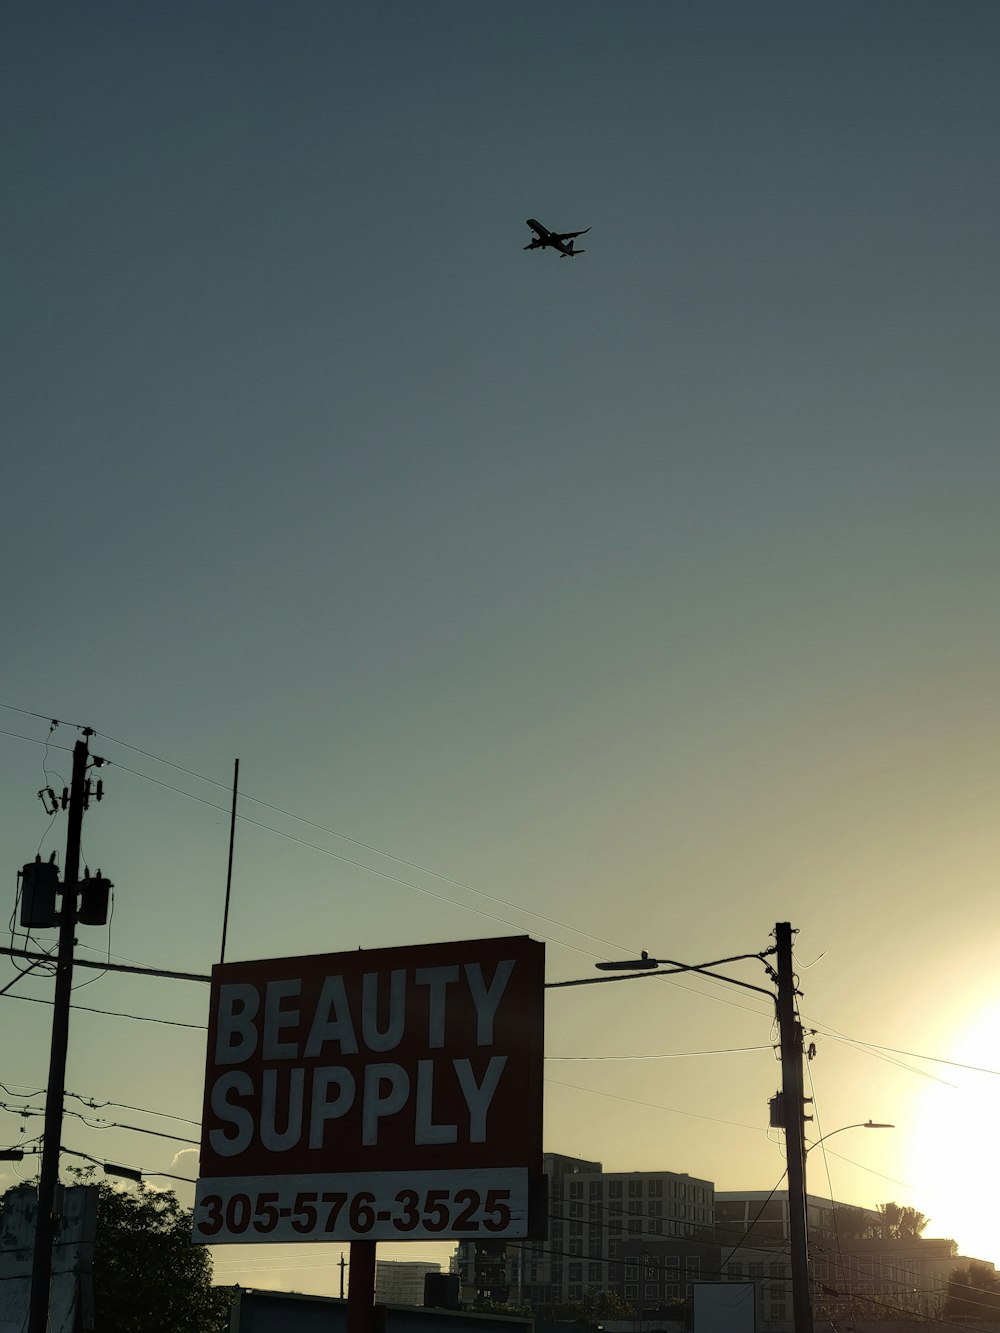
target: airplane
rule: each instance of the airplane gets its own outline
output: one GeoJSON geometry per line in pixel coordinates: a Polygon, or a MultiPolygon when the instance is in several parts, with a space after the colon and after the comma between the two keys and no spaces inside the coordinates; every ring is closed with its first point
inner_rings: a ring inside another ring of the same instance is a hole
{"type": "Polygon", "coordinates": [[[572,257],[585,252],[574,248],[573,239],[589,231],[589,227],[581,231],[566,233],[552,233],[535,219],[527,218],[526,223],[536,234],[530,243],[523,248],[528,251],[538,248],[550,247],[559,251],[561,257],[572,257]]]}

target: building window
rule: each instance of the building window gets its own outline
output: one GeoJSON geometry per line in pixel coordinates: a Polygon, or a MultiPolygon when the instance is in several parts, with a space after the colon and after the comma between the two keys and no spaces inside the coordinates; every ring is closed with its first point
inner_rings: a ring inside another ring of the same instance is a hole
{"type": "Polygon", "coordinates": [[[663,1183],[662,1179],[652,1179],[648,1181],[648,1195],[652,1198],[661,1198],[663,1194],[663,1183]]]}
{"type": "Polygon", "coordinates": [[[622,1180],[611,1180],[608,1185],[608,1194],[610,1199],[622,1199],[622,1180]]]}
{"type": "Polygon", "coordinates": [[[658,1285],[654,1283],[646,1283],[644,1287],[644,1298],[647,1300],[653,1300],[657,1299],[659,1292],[658,1285]]]}
{"type": "Polygon", "coordinates": [[[628,1183],[628,1192],[629,1198],[641,1198],[642,1194],[642,1181],[637,1179],[630,1179],[628,1183]]]}
{"type": "Polygon", "coordinates": [[[743,1267],[742,1262],[732,1262],[727,1265],[727,1275],[728,1279],[734,1281],[742,1279],[743,1271],[743,1267]]]}
{"type": "Polygon", "coordinates": [[[582,1282],[583,1277],[582,1264],[571,1262],[568,1266],[568,1278],[569,1282],[582,1282]]]}
{"type": "Polygon", "coordinates": [[[600,1201],[603,1196],[603,1182],[591,1182],[589,1185],[589,1197],[591,1201],[600,1201]]]}
{"type": "Polygon", "coordinates": [[[571,1237],[568,1243],[570,1255],[578,1256],[582,1256],[583,1250],[583,1242],[582,1238],[571,1237]]]}
{"type": "Polygon", "coordinates": [[[581,1199],[583,1196],[583,1183],[577,1180],[569,1182],[569,1197],[572,1199],[581,1199]]]}
{"type": "Polygon", "coordinates": [[[759,1278],[763,1277],[763,1263],[750,1261],[748,1267],[748,1274],[750,1278],[759,1278]]]}
{"type": "Polygon", "coordinates": [[[588,1265],[588,1281],[591,1283],[600,1283],[602,1278],[602,1264],[598,1262],[593,1262],[588,1265]]]}
{"type": "Polygon", "coordinates": [[[634,1283],[626,1283],[625,1288],[625,1294],[626,1300],[636,1300],[638,1297],[638,1284],[634,1283]]]}
{"type": "Polygon", "coordinates": [[[582,1299],[582,1285],[578,1284],[570,1284],[568,1292],[569,1298],[572,1301],[578,1300],[582,1299]]]}

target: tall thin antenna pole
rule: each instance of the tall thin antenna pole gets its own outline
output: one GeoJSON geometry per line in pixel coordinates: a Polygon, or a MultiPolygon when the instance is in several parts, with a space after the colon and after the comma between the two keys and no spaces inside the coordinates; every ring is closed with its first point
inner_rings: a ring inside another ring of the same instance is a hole
{"type": "Polygon", "coordinates": [[[239,757],[234,760],[234,771],[231,818],[224,914],[220,955],[220,963],[224,963],[227,935],[230,902],[237,810],[237,803],[239,772],[239,757]]]}

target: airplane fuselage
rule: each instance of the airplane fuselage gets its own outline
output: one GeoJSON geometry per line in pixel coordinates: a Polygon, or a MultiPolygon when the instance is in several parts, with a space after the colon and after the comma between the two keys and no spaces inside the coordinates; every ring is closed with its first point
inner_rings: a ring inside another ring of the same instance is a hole
{"type": "Polygon", "coordinates": [[[529,218],[525,222],[535,233],[534,239],[523,249],[551,248],[556,249],[562,257],[573,257],[582,252],[574,250],[573,239],[589,230],[589,228],[573,233],[552,233],[535,219],[529,218]]]}

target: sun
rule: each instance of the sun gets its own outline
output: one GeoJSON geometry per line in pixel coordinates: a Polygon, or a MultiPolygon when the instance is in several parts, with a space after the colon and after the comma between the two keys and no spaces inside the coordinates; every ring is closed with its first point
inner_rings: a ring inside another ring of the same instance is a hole
{"type": "Polygon", "coordinates": [[[921,1094],[916,1106],[906,1177],[914,1187],[915,1205],[931,1219],[925,1236],[954,1238],[962,1255],[1000,1264],[1000,1226],[995,1205],[1000,1182],[1000,1001],[962,1028],[949,1049],[940,1053],[955,1064],[933,1064],[926,1067],[954,1087],[934,1084],[921,1094]]]}

